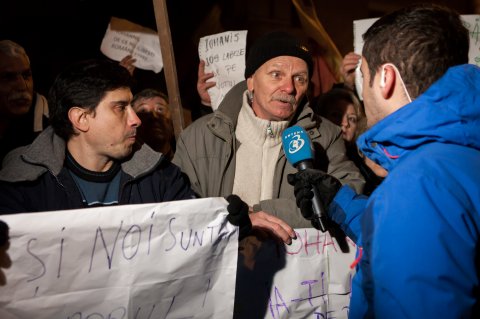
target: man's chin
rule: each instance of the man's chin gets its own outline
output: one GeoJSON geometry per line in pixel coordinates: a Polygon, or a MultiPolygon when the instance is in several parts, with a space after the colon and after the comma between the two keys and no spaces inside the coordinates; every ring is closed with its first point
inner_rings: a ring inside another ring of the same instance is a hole
{"type": "Polygon", "coordinates": [[[29,112],[31,105],[31,103],[25,104],[27,103],[17,103],[9,107],[10,114],[13,116],[21,116],[26,114],[29,112]]]}
{"type": "Polygon", "coordinates": [[[121,155],[120,153],[117,159],[119,160],[122,160],[130,157],[134,152],[133,153],[134,147],[136,150],[135,143],[130,143],[126,145],[125,146],[125,147],[121,155]]]}
{"type": "Polygon", "coordinates": [[[275,121],[285,121],[290,120],[293,116],[294,114],[295,113],[290,110],[287,110],[287,111],[275,114],[275,121]]]}

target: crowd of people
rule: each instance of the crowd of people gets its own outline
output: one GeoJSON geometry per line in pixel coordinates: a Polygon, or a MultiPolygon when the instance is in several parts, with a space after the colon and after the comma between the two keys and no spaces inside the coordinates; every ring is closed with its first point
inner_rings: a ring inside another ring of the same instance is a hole
{"type": "MultiPolygon", "coordinates": [[[[128,56],[119,63],[108,59],[79,61],[60,72],[51,87],[47,99],[34,91],[29,57],[21,46],[9,40],[0,42],[0,214],[51,211],[89,207],[160,202],[219,196],[242,201],[241,212],[228,210],[241,229],[239,262],[248,267],[248,245],[259,246],[266,236],[290,245],[296,237],[294,229],[312,227],[312,199],[317,193],[328,218],[356,243],[358,256],[349,311],[350,318],[439,318],[446,315],[455,318],[474,318],[480,314],[480,245],[480,129],[480,68],[468,63],[469,34],[457,12],[441,6],[425,4],[409,6],[386,15],[375,22],[365,33],[362,54],[348,53],[343,60],[344,81],[309,101],[308,92],[313,65],[312,56],[307,46],[298,38],[284,31],[270,32],[256,40],[247,53],[245,79],[230,90],[217,109],[195,120],[175,139],[167,95],[152,88],[134,92],[134,59],[128,56]],[[299,171],[288,162],[282,147],[282,132],[295,124],[304,128],[310,138],[315,156],[313,167],[299,171]],[[362,100],[355,91],[355,68],[362,72],[362,100]]],[[[197,90],[203,105],[208,107],[210,100],[207,90],[215,85],[202,60],[199,65],[197,90]]],[[[234,317],[250,318],[249,306],[235,307],[234,317]]],[[[248,281],[236,281],[236,295],[244,293],[248,281]]]]}

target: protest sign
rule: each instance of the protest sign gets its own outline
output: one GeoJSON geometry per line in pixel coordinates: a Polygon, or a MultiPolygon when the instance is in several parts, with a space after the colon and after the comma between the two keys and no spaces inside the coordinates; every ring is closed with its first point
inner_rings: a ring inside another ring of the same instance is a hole
{"type": "Polygon", "coordinates": [[[10,226],[11,246],[7,252],[13,265],[3,270],[8,283],[0,288],[0,318],[122,319],[181,318],[232,318],[235,299],[236,318],[262,318],[269,319],[292,318],[347,318],[353,272],[349,267],[354,259],[356,247],[348,238],[331,236],[329,232],[323,233],[313,228],[296,229],[297,239],[289,246],[273,240],[259,241],[251,235],[237,245],[237,228],[227,222],[226,201],[222,198],[206,198],[155,204],[131,205],[52,212],[0,216],[10,226]]]}
{"type": "MultiPolygon", "coordinates": [[[[461,15],[461,19],[463,20],[465,27],[469,30],[470,42],[468,63],[480,66],[480,15],[461,15]]],[[[363,44],[363,35],[368,29],[378,18],[370,18],[353,21],[354,39],[354,52],[358,54],[362,54],[363,44]]],[[[362,98],[362,82],[363,78],[358,66],[355,72],[355,84],[359,97],[362,98]]]]}
{"type": "Polygon", "coordinates": [[[469,55],[469,63],[474,65],[480,66],[480,15],[461,15],[462,19],[465,25],[469,31],[470,40],[469,55]]]}
{"type": "Polygon", "coordinates": [[[200,59],[205,61],[205,73],[213,72],[215,77],[208,81],[216,81],[216,86],[208,90],[211,100],[213,110],[216,110],[226,94],[233,86],[244,79],[246,48],[246,42],[247,30],[241,31],[229,31],[203,37],[200,39],[198,49],[200,59]]]}
{"type": "Polygon", "coordinates": [[[355,272],[349,267],[355,259],[356,247],[354,243],[346,237],[339,236],[335,238],[328,232],[323,233],[313,228],[295,229],[297,237],[289,246],[273,241],[264,241],[260,242],[251,237],[240,243],[240,249],[237,273],[236,311],[235,318],[240,319],[260,318],[269,319],[308,318],[315,319],[326,318],[347,319],[349,307],[351,288],[351,280],[355,272]]]}
{"type": "Polygon", "coordinates": [[[108,26],[100,47],[101,52],[110,58],[116,61],[121,61],[125,56],[130,55],[136,59],[135,67],[146,70],[151,70],[159,74],[163,67],[163,62],[158,34],[153,30],[133,23],[127,20],[112,17],[108,26]]]}
{"type": "Polygon", "coordinates": [[[10,227],[11,246],[7,251],[12,261],[12,266],[4,271],[7,279],[7,285],[0,288],[0,318],[62,318],[66,319],[101,318],[228,318],[232,318],[238,243],[237,228],[227,222],[226,199],[220,198],[177,201],[155,204],[132,205],[51,212],[0,216],[10,227]]]}

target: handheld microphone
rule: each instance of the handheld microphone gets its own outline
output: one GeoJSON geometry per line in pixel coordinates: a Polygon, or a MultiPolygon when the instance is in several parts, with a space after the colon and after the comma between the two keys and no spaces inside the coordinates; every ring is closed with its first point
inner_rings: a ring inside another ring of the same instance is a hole
{"type": "MultiPolygon", "coordinates": [[[[282,143],[285,155],[289,163],[300,171],[304,170],[308,168],[313,168],[313,148],[309,137],[306,132],[302,127],[295,125],[284,130],[282,134],[282,143]]],[[[313,194],[312,203],[312,207],[314,215],[311,221],[313,227],[324,232],[326,231],[325,225],[326,217],[323,206],[320,201],[317,189],[312,185],[313,194]]]]}

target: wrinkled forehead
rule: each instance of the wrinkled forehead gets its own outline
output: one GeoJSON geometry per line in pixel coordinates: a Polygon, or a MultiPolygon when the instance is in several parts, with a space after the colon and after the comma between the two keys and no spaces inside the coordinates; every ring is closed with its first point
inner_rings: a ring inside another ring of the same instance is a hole
{"type": "Polygon", "coordinates": [[[30,69],[30,63],[28,58],[26,55],[20,54],[14,56],[12,55],[8,55],[2,52],[0,52],[0,72],[20,72],[25,71],[30,69]]]}
{"type": "Polygon", "coordinates": [[[154,104],[167,105],[167,102],[164,98],[157,96],[153,97],[143,97],[138,99],[135,103],[135,105],[146,104],[154,104]]]}
{"type": "Polygon", "coordinates": [[[294,56],[289,56],[285,55],[287,56],[278,56],[270,59],[265,62],[261,67],[266,67],[266,68],[270,67],[287,68],[293,68],[292,72],[299,73],[308,73],[308,66],[305,60],[302,59],[294,56]]]}

